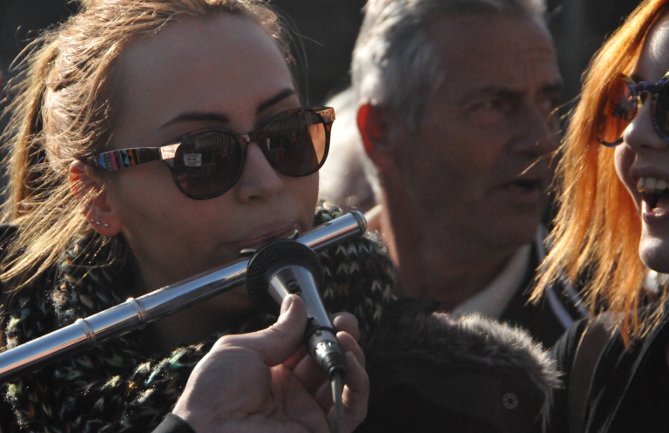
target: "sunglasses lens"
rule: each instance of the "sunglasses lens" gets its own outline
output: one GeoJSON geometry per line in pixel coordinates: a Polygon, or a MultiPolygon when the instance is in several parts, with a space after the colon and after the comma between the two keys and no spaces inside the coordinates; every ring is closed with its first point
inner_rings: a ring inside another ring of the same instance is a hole
{"type": "Polygon", "coordinates": [[[657,95],[657,99],[655,103],[655,119],[656,125],[661,135],[666,139],[669,135],[669,81],[665,81],[662,85],[657,95]]]}
{"type": "MultiPolygon", "coordinates": [[[[243,170],[244,152],[238,136],[224,130],[211,130],[198,133],[185,137],[177,149],[174,159],[172,174],[180,190],[189,197],[195,199],[206,199],[216,197],[230,190],[238,180],[243,170]]],[[[307,109],[297,109],[279,115],[271,120],[261,131],[254,133],[253,141],[260,147],[270,163],[276,170],[286,175],[296,177],[309,175],[317,171],[324,162],[328,152],[330,125],[335,116],[331,108],[318,111],[307,109]]]]}
{"type": "Polygon", "coordinates": [[[200,199],[211,198],[223,194],[233,186],[241,173],[243,161],[243,152],[235,136],[224,131],[208,131],[187,137],[179,147],[175,156],[173,175],[177,184],[182,192],[191,198],[200,199]]]}
{"type": "Polygon", "coordinates": [[[275,118],[264,128],[258,143],[263,149],[273,167],[283,174],[296,177],[306,176],[315,172],[322,166],[327,155],[329,140],[329,127],[318,112],[310,110],[301,109],[275,118]]]}
{"type": "Polygon", "coordinates": [[[622,133],[629,124],[636,114],[637,103],[633,95],[628,82],[624,77],[618,77],[610,86],[599,116],[599,139],[602,145],[612,146],[619,144],[622,140],[622,133]]]}

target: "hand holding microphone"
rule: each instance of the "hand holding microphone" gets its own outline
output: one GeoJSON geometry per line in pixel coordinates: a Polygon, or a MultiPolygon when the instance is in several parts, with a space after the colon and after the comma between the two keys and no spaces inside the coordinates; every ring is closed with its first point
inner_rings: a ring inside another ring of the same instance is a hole
{"type": "Polygon", "coordinates": [[[334,328],[320,297],[316,281],[320,275],[320,263],[314,251],[299,242],[285,239],[270,243],[257,251],[249,262],[247,270],[247,289],[251,298],[258,304],[275,308],[288,296],[292,294],[298,295],[304,302],[307,310],[308,320],[305,332],[305,340],[308,351],[330,379],[335,410],[334,423],[335,433],[342,431],[343,417],[343,406],[342,402],[343,378],[346,371],[346,360],[335,334],[334,328]]]}
{"type": "MultiPolygon", "coordinates": [[[[230,335],[221,338],[194,369],[183,393],[172,412],[184,421],[197,433],[254,432],[290,433],[299,432],[329,433],[336,417],[332,402],[327,393],[329,386],[322,372],[314,366],[310,356],[304,354],[303,345],[304,330],[308,320],[305,303],[297,295],[285,297],[279,319],[271,328],[248,334],[230,335]]],[[[364,356],[354,337],[357,333],[357,324],[352,316],[344,315],[346,320],[336,322],[342,330],[338,333],[342,347],[345,351],[347,372],[343,396],[344,420],[342,432],[350,433],[360,424],[366,415],[369,385],[364,366],[364,356]]],[[[161,426],[153,433],[175,431],[168,429],[160,430],[161,426]]]]}

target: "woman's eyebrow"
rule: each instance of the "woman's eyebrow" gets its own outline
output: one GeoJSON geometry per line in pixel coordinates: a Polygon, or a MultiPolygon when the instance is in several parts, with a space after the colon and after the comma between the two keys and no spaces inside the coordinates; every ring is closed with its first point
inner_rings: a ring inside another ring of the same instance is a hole
{"type": "Polygon", "coordinates": [[[229,120],[227,116],[223,114],[214,112],[204,112],[193,111],[182,113],[170,120],[161,125],[158,129],[162,129],[173,124],[181,122],[194,121],[211,121],[225,124],[229,122],[229,120]]]}
{"type": "MultiPolygon", "coordinates": [[[[229,117],[223,113],[213,112],[189,111],[180,114],[161,125],[158,129],[162,129],[175,123],[191,121],[207,121],[225,124],[229,123],[229,117]]],[[[270,98],[258,105],[256,113],[258,114],[288,97],[292,96],[296,93],[294,89],[290,88],[286,88],[270,98]]]]}
{"type": "Polygon", "coordinates": [[[260,113],[271,106],[276,104],[284,99],[293,95],[297,92],[292,88],[286,88],[274,96],[259,104],[257,108],[256,114],[260,113]]]}

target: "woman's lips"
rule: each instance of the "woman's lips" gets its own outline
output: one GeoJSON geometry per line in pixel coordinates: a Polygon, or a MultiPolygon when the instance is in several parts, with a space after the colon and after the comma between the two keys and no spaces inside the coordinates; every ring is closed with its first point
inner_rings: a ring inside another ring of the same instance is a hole
{"type": "Polygon", "coordinates": [[[277,239],[295,238],[299,233],[299,229],[297,224],[293,223],[286,227],[286,226],[279,229],[268,232],[260,236],[251,239],[240,241],[240,253],[242,254],[256,250],[264,244],[270,241],[277,239]]]}
{"type": "Polygon", "coordinates": [[[648,203],[650,201],[642,200],[641,204],[642,218],[645,224],[651,227],[660,224],[666,223],[669,219],[669,197],[664,197],[653,203],[648,203]]]}

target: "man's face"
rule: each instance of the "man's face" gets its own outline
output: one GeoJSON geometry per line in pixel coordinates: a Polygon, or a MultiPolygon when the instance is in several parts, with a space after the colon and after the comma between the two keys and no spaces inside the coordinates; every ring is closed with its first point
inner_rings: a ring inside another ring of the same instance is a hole
{"type": "Polygon", "coordinates": [[[437,91],[430,94],[416,134],[401,126],[392,136],[397,168],[392,184],[403,185],[407,200],[432,236],[439,236],[453,247],[470,245],[474,242],[487,248],[514,248],[531,241],[547,202],[545,192],[551,179],[551,172],[546,154],[556,148],[558,141],[558,120],[554,113],[560,99],[562,82],[552,41],[543,26],[529,20],[503,16],[458,15],[437,18],[429,29],[444,79],[437,91]]]}

